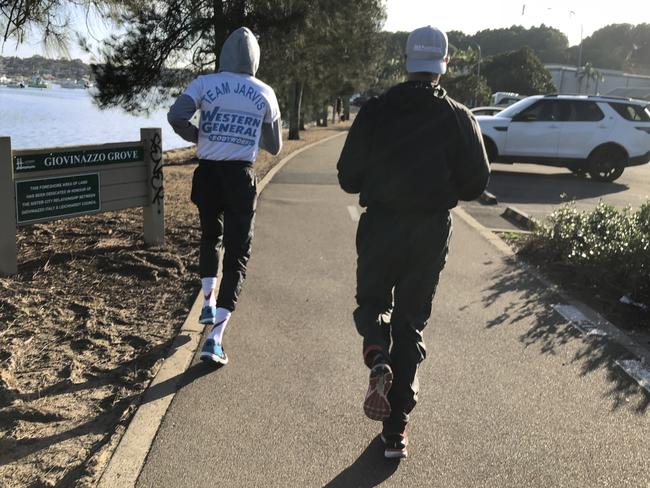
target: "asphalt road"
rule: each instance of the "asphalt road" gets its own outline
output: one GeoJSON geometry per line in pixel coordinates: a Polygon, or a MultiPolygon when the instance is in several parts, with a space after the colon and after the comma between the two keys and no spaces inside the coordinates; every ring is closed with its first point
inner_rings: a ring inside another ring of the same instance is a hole
{"type": "Polygon", "coordinates": [[[338,138],[300,154],[269,184],[260,201],[253,255],[242,299],[226,332],[225,344],[231,363],[216,371],[196,363],[181,377],[181,387],[163,421],[138,482],[139,487],[447,487],[650,487],[650,422],[648,416],[649,397],[612,363],[626,353],[595,338],[580,337],[549,307],[559,299],[511,263],[461,219],[455,219],[450,259],[442,278],[429,327],[424,331],[429,354],[420,371],[421,397],[410,424],[410,458],[400,463],[384,461],[377,437],[380,425],[364,418],[361,405],[367,384],[367,371],[361,362],[361,344],[351,321],[354,300],[356,200],[338,189],[334,166],[344,138],[338,138]]]}
{"type": "Polygon", "coordinates": [[[588,178],[574,176],[568,169],[526,164],[516,164],[512,165],[493,163],[492,174],[488,190],[496,196],[499,202],[498,206],[486,206],[474,201],[462,205],[483,224],[491,228],[508,228],[513,227],[499,217],[507,205],[511,205],[538,219],[542,219],[565,202],[575,201],[578,209],[587,210],[596,206],[600,200],[617,207],[631,206],[636,208],[650,199],[650,165],[627,168],[619,179],[611,183],[594,182],[588,178]]]}

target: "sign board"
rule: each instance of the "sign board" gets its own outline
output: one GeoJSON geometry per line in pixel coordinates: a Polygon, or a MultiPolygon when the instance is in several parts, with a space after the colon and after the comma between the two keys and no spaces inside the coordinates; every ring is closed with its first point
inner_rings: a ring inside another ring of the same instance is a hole
{"type": "Polygon", "coordinates": [[[19,224],[46,219],[51,219],[68,216],[91,213],[100,210],[100,196],[99,173],[17,181],[15,185],[16,205],[16,219],[19,224]]]}
{"type": "Polygon", "coordinates": [[[14,174],[29,172],[73,168],[82,168],[112,164],[137,162],[144,160],[144,152],[142,147],[132,146],[128,147],[112,147],[109,149],[93,149],[77,151],[62,151],[27,154],[14,156],[13,161],[14,174]]]}
{"type": "Polygon", "coordinates": [[[69,147],[53,147],[13,151],[10,137],[0,137],[0,275],[11,275],[17,273],[18,267],[17,229],[22,226],[82,215],[136,208],[143,208],[143,228],[144,240],[147,245],[159,246],[164,244],[164,199],[162,138],[160,128],[143,128],[140,132],[140,141],[134,141],[69,147]]]}

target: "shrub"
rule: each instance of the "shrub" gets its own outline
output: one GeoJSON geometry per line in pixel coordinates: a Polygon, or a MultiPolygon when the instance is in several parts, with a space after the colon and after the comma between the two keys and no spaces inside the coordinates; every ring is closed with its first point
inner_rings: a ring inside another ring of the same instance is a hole
{"type": "Polygon", "coordinates": [[[521,252],[532,255],[547,262],[560,263],[585,275],[596,284],[608,288],[614,286],[621,293],[631,293],[639,301],[650,304],[650,200],[636,212],[630,208],[618,209],[601,201],[594,210],[587,212],[577,210],[574,202],[564,205],[550,215],[547,220],[539,224],[534,232],[527,240],[521,252]]]}

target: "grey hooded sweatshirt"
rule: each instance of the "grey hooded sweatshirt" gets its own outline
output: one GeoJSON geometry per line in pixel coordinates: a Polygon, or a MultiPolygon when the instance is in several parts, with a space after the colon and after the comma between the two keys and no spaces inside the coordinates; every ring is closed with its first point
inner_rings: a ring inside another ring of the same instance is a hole
{"type": "MultiPolygon", "coordinates": [[[[260,49],[257,40],[252,32],[247,28],[241,27],[230,34],[222,48],[219,61],[219,72],[228,72],[246,74],[255,76],[259,66],[260,56],[260,49]]],[[[167,115],[168,121],[176,133],[184,139],[197,144],[199,129],[189,121],[197,110],[195,100],[187,94],[181,94],[170,109],[167,115]]],[[[281,129],[281,119],[274,122],[262,124],[259,146],[274,155],[278,154],[282,148],[281,129]]]]}

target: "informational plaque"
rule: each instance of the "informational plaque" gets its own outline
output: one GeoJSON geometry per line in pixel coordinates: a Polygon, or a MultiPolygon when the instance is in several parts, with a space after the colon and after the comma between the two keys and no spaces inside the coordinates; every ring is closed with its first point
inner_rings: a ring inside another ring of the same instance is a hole
{"type": "Polygon", "coordinates": [[[99,173],[16,181],[16,204],[17,224],[28,222],[94,212],[100,210],[100,196],[99,173]]]}

